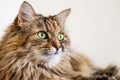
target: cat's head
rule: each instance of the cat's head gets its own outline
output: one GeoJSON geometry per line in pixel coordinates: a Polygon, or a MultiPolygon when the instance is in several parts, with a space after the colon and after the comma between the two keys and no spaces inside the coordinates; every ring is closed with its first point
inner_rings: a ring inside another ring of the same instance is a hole
{"type": "MultiPolygon", "coordinates": [[[[24,1],[20,8],[18,15],[14,23],[17,26],[13,27],[16,28],[9,34],[13,36],[11,37],[13,40],[16,39],[17,34],[18,35],[21,35],[25,37],[17,37],[17,43],[15,43],[15,41],[11,42],[15,44],[20,44],[20,41],[23,45],[22,46],[23,50],[28,49],[30,52],[23,57],[27,57],[29,58],[34,60],[32,61],[38,61],[39,64],[40,60],[42,64],[42,62],[46,63],[45,62],[52,64],[56,64],[60,60],[62,56],[60,55],[63,55],[66,48],[69,47],[70,43],[70,40],[64,29],[64,24],[70,12],[70,9],[67,9],[59,13],[59,14],[47,17],[44,16],[40,14],[37,14],[29,3],[25,2],[24,1]],[[18,41],[19,39],[19,43],[18,41]],[[12,35],[13,34],[15,35],[12,35]]],[[[19,53],[18,55],[20,55],[19,53]]]]}

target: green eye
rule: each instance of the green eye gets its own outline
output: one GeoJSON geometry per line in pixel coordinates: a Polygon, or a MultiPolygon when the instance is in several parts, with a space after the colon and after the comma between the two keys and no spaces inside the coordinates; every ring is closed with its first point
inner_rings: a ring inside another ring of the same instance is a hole
{"type": "Polygon", "coordinates": [[[43,31],[39,31],[41,32],[37,32],[39,33],[37,34],[39,38],[44,39],[48,38],[47,37],[47,34],[43,31]]]}
{"type": "Polygon", "coordinates": [[[61,32],[58,36],[58,38],[60,41],[64,39],[64,36],[61,32]]]}

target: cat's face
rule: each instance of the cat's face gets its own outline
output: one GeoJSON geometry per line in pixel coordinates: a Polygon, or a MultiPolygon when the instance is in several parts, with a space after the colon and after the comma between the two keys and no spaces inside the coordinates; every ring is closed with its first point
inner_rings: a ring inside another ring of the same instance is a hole
{"type": "Polygon", "coordinates": [[[65,10],[58,14],[53,16],[45,17],[41,15],[37,14],[36,14],[31,5],[26,2],[25,2],[21,5],[20,10],[18,16],[17,23],[20,27],[22,31],[27,38],[26,39],[25,45],[25,49],[29,49],[30,51],[30,53],[28,55],[30,54],[33,55],[33,56],[29,58],[32,58],[34,56],[34,60],[38,61],[38,63],[40,62],[44,64],[44,63],[48,63],[48,65],[54,65],[60,61],[64,53],[66,48],[70,45],[70,41],[65,31],[64,30],[64,26],[63,26],[68,15],[70,11],[70,9],[65,10]]]}

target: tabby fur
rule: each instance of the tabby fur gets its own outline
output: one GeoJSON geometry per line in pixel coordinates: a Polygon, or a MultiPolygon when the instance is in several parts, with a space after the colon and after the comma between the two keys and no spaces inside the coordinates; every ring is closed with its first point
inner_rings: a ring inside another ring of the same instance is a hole
{"type": "Polygon", "coordinates": [[[82,77],[90,77],[96,70],[93,66],[89,59],[79,53],[75,51],[70,48],[70,41],[69,37],[66,32],[64,26],[64,24],[70,12],[70,9],[63,10],[63,11],[56,15],[46,17],[40,14],[37,14],[29,3],[24,1],[19,10],[19,12],[16,18],[6,31],[6,32],[2,39],[0,43],[0,80],[83,80],[82,77]],[[40,31],[44,31],[47,35],[47,39],[40,39],[37,34],[40,31]],[[57,37],[60,32],[64,35],[64,40],[60,41],[59,41],[57,37]]]}

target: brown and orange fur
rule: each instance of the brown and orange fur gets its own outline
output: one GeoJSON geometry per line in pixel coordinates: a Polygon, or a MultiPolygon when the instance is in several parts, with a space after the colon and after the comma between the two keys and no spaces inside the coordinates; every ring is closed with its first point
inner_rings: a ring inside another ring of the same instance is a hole
{"type": "Polygon", "coordinates": [[[21,5],[21,6],[17,17],[14,22],[10,25],[0,43],[0,80],[85,80],[81,78],[84,77],[89,77],[95,73],[96,71],[89,59],[87,58],[75,51],[70,48],[70,40],[64,28],[64,24],[68,15],[69,15],[71,9],[67,9],[58,14],[53,16],[45,17],[39,14],[36,14],[32,7],[29,3],[25,2],[21,5]],[[37,34],[40,31],[44,31],[47,35],[47,39],[40,39],[37,34]],[[58,40],[57,35],[61,32],[64,36],[64,40],[60,41],[58,40]],[[55,52],[48,52],[53,49],[55,49],[55,52]]]}

